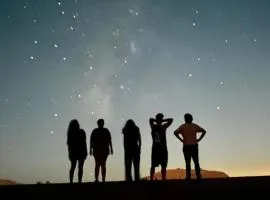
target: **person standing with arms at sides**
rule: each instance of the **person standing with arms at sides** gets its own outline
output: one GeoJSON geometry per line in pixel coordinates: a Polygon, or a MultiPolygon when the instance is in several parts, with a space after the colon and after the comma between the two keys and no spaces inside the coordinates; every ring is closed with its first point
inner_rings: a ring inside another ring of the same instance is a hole
{"type": "Polygon", "coordinates": [[[95,160],[95,181],[98,182],[99,180],[99,173],[101,167],[102,181],[105,182],[106,176],[106,164],[107,158],[109,154],[113,154],[113,150],[111,138],[111,135],[108,129],[104,127],[104,120],[102,119],[97,120],[98,128],[94,129],[92,132],[90,139],[90,155],[93,155],[95,160]]]}
{"type": "Polygon", "coordinates": [[[154,118],[150,118],[149,123],[150,123],[152,139],[153,139],[152,149],[151,160],[150,179],[152,182],[155,172],[155,168],[161,165],[161,168],[162,180],[166,180],[166,171],[168,160],[167,142],[166,139],[166,129],[172,124],[173,120],[172,118],[164,119],[163,120],[164,116],[162,113],[157,113],[155,120],[154,118]]]}
{"type": "Polygon", "coordinates": [[[69,158],[71,165],[70,171],[69,173],[70,183],[73,183],[74,170],[75,170],[77,162],[78,160],[78,182],[80,183],[82,182],[84,162],[87,156],[87,155],[86,134],[84,130],[80,129],[80,125],[76,119],[72,119],[69,125],[67,133],[67,142],[69,158]]]}
{"type": "Polygon", "coordinates": [[[188,113],[184,115],[184,117],[185,123],[180,126],[179,128],[174,131],[175,136],[183,143],[183,152],[186,164],[186,178],[188,181],[191,177],[191,159],[192,157],[195,167],[196,175],[197,179],[201,179],[201,171],[199,162],[198,147],[198,142],[200,142],[205,135],[206,131],[198,125],[194,123],[193,122],[193,118],[191,114],[188,113]],[[197,138],[197,133],[202,133],[198,139],[197,138]],[[182,134],[182,138],[178,135],[182,134]]]}
{"type": "Polygon", "coordinates": [[[124,144],[125,164],[125,177],[126,181],[132,181],[132,177],[131,173],[132,163],[133,163],[134,172],[135,176],[135,181],[138,181],[140,178],[140,162],[141,142],[141,137],[139,128],[138,128],[133,120],[129,119],[126,123],[122,131],[124,138],[124,144]]]}

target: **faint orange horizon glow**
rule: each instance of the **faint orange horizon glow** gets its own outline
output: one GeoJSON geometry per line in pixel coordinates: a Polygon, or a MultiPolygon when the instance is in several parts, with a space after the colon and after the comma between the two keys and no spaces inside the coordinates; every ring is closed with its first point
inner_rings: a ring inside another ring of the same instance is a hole
{"type": "Polygon", "coordinates": [[[242,168],[232,170],[228,170],[228,172],[227,172],[230,177],[248,176],[269,176],[270,174],[270,167],[259,167],[257,168],[244,168],[240,169],[242,168]]]}

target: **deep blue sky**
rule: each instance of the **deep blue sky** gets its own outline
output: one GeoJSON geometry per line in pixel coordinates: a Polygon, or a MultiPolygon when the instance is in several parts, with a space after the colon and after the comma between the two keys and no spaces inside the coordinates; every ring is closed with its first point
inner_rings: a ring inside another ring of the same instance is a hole
{"type": "MultiPolygon", "coordinates": [[[[23,183],[33,183],[37,181],[66,182],[68,178],[69,161],[67,155],[66,132],[69,121],[76,117],[87,133],[87,142],[89,146],[89,135],[92,129],[96,127],[96,119],[103,117],[112,134],[115,155],[108,158],[108,180],[122,180],[124,176],[123,153],[121,129],[127,119],[133,118],[140,128],[143,141],[141,163],[141,175],[148,175],[150,165],[151,141],[148,119],[158,112],[163,112],[165,116],[174,118],[174,123],[168,130],[169,168],[185,167],[180,144],[171,133],[183,122],[183,114],[189,112],[193,114],[196,122],[207,130],[207,135],[200,145],[201,166],[205,169],[221,170],[233,176],[270,174],[270,135],[269,130],[270,108],[270,22],[270,0],[165,0],[112,1],[106,0],[93,1],[87,0],[0,0],[0,81],[0,178],[8,178],[23,183]]],[[[85,166],[84,181],[92,181],[94,161],[92,157],[88,157],[85,166]]]]}

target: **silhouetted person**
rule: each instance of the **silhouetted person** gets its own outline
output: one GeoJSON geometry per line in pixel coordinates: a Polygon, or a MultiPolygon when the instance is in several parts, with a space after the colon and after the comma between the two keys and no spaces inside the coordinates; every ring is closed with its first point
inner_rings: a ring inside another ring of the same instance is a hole
{"type": "Polygon", "coordinates": [[[199,162],[198,145],[198,144],[205,135],[206,131],[198,125],[194,123],[193,122],[193,118],[191,114],[188,113],[184,115],[185,123],[180,126],[179,128],[174,131],[175,136],[183,143],[183,152],[186,164],[186,179],[190,179],[191,177],[191,159],[192,157],[195,167],[196,175],[197,179],[201,179],[201,171],[199,162]],[[197,138],[197,133],[202,133],[198,139],[197,138]],[[178,135],[181,134],[182,138],[178,135]]]}
{"type": "Polygon", "coordinates": [[[78,121],[75,119],[73,120],[71,120],[71,121],[68,128],[67,137],[67,141],[69,157],[71,163],[70,174],[69,172],[70,183],[74,182],[73,181],[74,171],[76,167],[76,165],[78,160],[78,182],[80,183],[82,182],[83,170],[84,162],[87,156],[87,155],[86,135],[84,130],[80,128],[78,121]]]}
{"type": "Polygon", "coordinates": [[[102,180],[104,182],[105,182],[106,176],[106,164],[107,158],[110,153],[113,154],[113,150],[111,138],[111,134],[107,128],[104,128],[104,120],[102,119],[97,120],[98,128],[94,129],[92,132],[90,140],[90,155],[93,155],[95,159],[95,181],[98,182],[100,168],[101,168],[102,180]]]}
{"type": "Polygon", "coordinates": [[[139,128],[138,128],[133,120],[129,119],[126,123],[122,131],[124,138],[124,144],[125,164],[125,177],[126,181],[132,181],[132,172],[131,174],[132,163],[134,169],[135,179],[137,182],[140,178],[140,161],[141,141],[141,137],[139,128]]]}
{"type": "Polygon", "coordinates": [[[155,172],[155,167],[158,167],[160,164],[161,166],[162,181],[166,179],[166,171],[168,159],[167,143],[166,138],[166,129],[172,124],[173,120],[172,118],[164,119],[163,120],[164,115],[161,113],[156,114],[156,119],[152,118],[149,119],[151,129],[151,133],[153,141],[152,148],[151,163],[150,176],[150,180],[153,180],[155,172]]]}

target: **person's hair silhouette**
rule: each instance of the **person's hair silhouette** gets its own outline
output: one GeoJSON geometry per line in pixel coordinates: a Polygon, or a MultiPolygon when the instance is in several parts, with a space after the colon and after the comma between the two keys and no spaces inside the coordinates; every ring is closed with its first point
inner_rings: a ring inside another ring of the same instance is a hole
{"type": "Polygon", "coordinates": [[[152,139],[153,141],[152,147],[151,162],[150,176],[150,180],[153,180],[155,172],[155,167],[158,167],[160,164],[161,166],[162,181],[166,179],[166,171],[168,160],[167,142],[166,139],[166,129],[172,124],[173,120],[172,118],[164,119],[164,115],[161,113],[157,113],[155,120],[154,118],[150,118],[149,123],[150,123],[152,139]]]}
{"type": "Polygon", "coordinates": [[[105,123],[104,120],[105,119],[99,119],[97,122],[98,128],[103,128],[105,123]]]}
{"type": "Polygon", "coordinates": [[[133,164],[134,171],[135,177],[135,181],[138,181],[140,178],[140,159],[141,141],[141,137],[139,128],[136,126],[135,122],[131,119],[129,119],[122,130],[123,135],[124,139],[124,144],[125,164],[125,177],[126,181],[132,181],[132,175],[131,171],[132,165],[133,164]]]}
{"type": "Polygon", "coordinates": [[[98,128],[94,129],[92,132],[90,139],[90,155],[93,155],[95,159],[95,181],[98,182],[100,168],[101,168],[102,180],[104,182],[105,182],[106,176],[106,164],[107,158],[110,153],[113,154],[113,150],[111,138],[111,135],[108,129],[104,127],[104,120],[102,119],[97,120],[98,128]]]}
{"type": "Polygon", "coordinates": [[[196,175],[197,179],[201,179],[201,171],[199,161],[198,146],[198,142],[205,136],[206,132],[205,130],[198,125],[194,123],[193,122],[193,118],[191,114],[187,113],[184,116],[185,123],[180,126],[179,128],[174,131],[175,136],[183,143],[183,152],[186,164],[186,179],[190,179],[191,177],[191,159],[192,157],[195,167],[196,175]],[[197,138],[197,133],[202,133],[198,139],[197,138]],[[181,134],[183,138],[182,139],[179,135],[181,134]]]}
{"type": "Polygon", "coordinates": [[[187,112],[184,116],[185,123],[192,123],[193,119],[192,115],[188,113],[187,112]]]}
{"type": "Polygon", "coordinates": [[[82,182],[84,162],[87,156],[87,155],[86,134],[84,130],[80,129],[80,125],[76,119],[74,119],[70,121],[67,133],[67,141],[69,158],[71,165],[70,171],[69,173],[70,183],[73,183],[74,171],[76,167],[77,162],[78,160],[78,182],[80,183],[82,182]]]}

